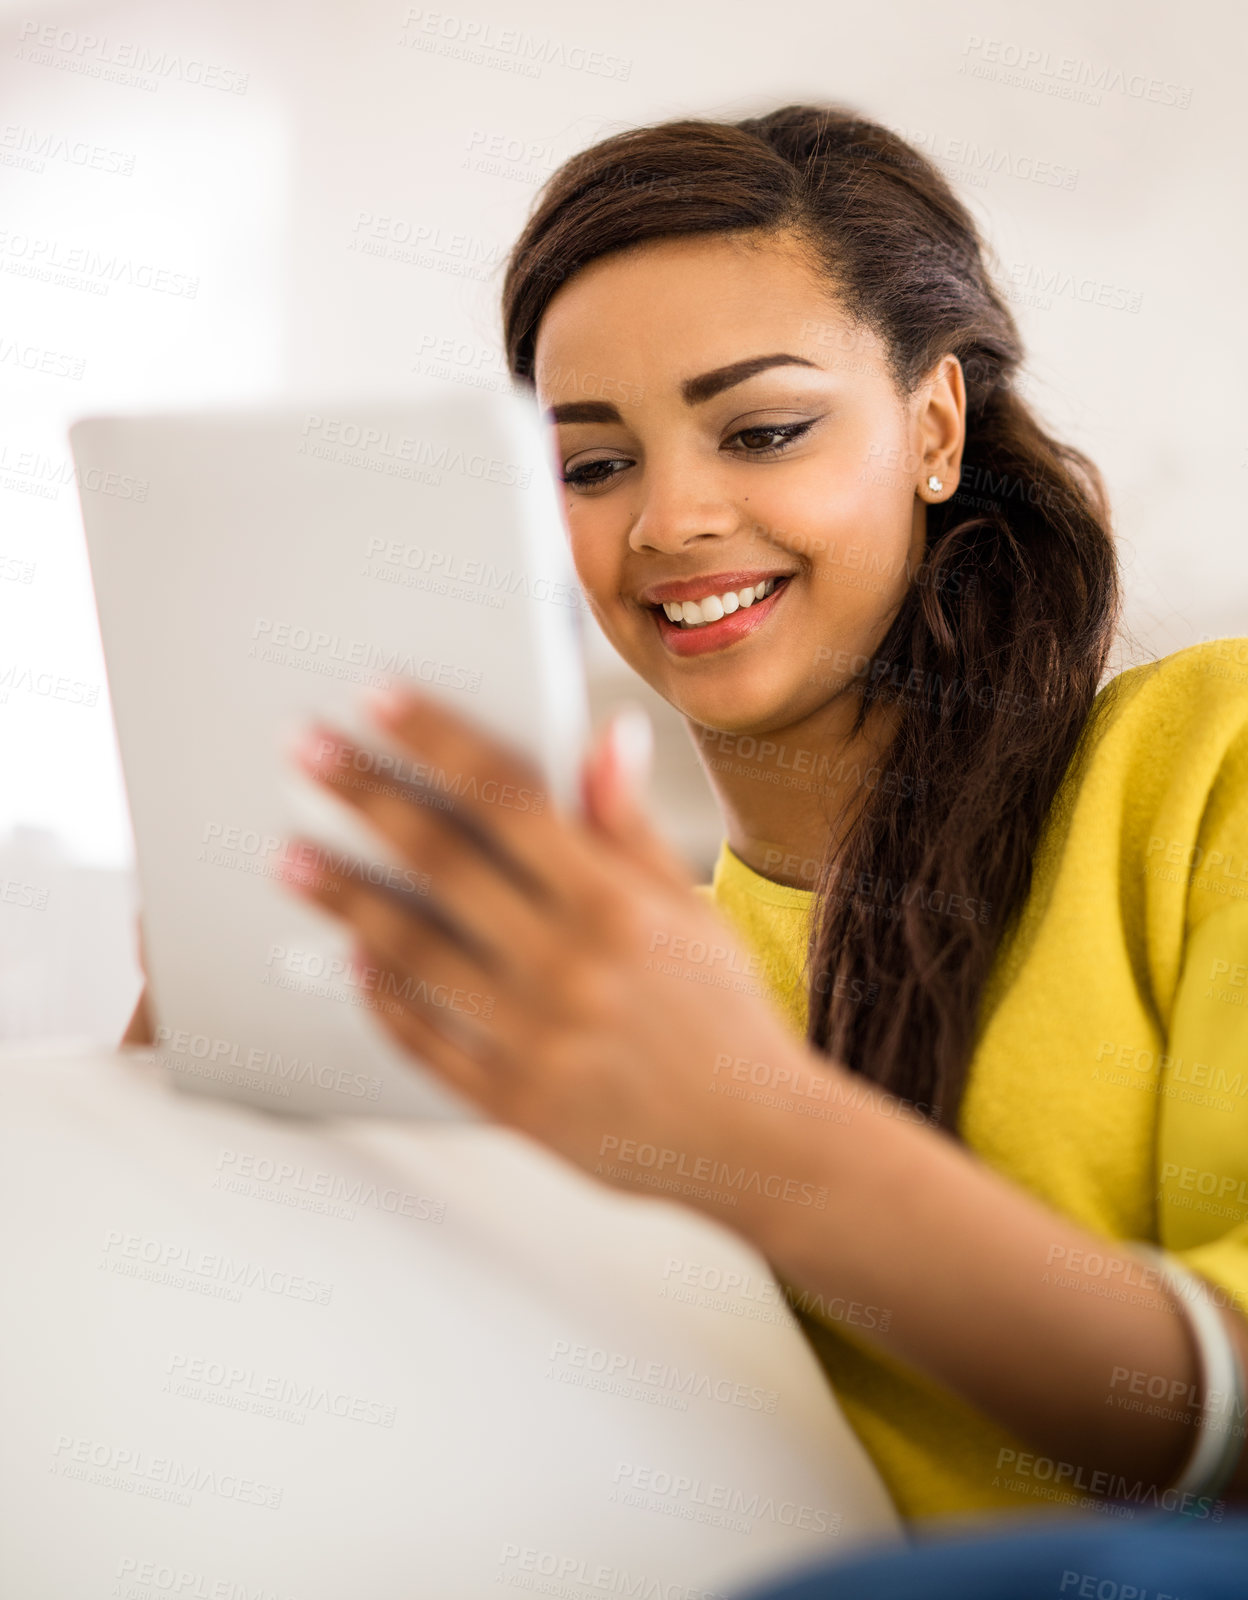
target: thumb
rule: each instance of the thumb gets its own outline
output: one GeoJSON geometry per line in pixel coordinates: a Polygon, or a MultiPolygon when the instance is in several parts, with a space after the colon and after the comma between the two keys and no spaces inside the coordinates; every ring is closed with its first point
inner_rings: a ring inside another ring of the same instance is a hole
{"type": "Polygon", "coordinates": [[[597,834],[610,840],[639,865],[675,888],[689,888],[694,880],[686,867],[653,826],[643,806],[653,758],[653,727],[644,706],[630,701],[613,715],[586,758],[582,770],[582,794],[585,818],[597,834]]]}

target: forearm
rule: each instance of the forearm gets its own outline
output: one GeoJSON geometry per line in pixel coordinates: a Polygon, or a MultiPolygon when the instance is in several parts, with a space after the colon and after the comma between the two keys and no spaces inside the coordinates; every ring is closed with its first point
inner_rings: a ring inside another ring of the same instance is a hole
{"type": "MultiPolygon", "coordinates": [[[[769,1166],[828,1192],[826,1210],[754,1195],[733,1221],[790,1284],[817,1297],[841,1296],[889,1309],[887,1332],[860,1330],[869,1339],[952,1390],[1055,1462],[1150,1485],[1166,1485],[1176,1477],[1194,1444],[1200,1380],[1184,1312],[1140,1258],[1069,1221],[993,1171],[945,1135],[881,1109],[877,1102],[858,1106],[840,1123],[797,1117],[785,1111],[756,1112],[749,1136],[766,1147],[769,1166]],[[1165,1389],[1165,1402],[1129,1409],[1130,1396],[1165,1389]]],[[[1248,1461],[1243,1461],[1228,1498],[1248,1498],[1248,1461]]],[[[1248,1323],[1228,1311],[1242,1354],[1248,1361],[1248,1323]]]]}
{"type": "Polygon", "coordinates": [[[147,989],[145,985],[139,997],[120,1042],[123,1045],[151,1045],[154,1041],[154,1030],[148,1006],[147,989]]]}

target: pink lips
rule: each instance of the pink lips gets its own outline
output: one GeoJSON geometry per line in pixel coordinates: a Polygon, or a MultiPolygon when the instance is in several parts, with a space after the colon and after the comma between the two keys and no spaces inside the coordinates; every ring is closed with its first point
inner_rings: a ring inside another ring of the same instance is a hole
{"type": "Polygon", "coordinates": [[[773,579],[787,578],[793,574],[772,570],[741,569],[680,580],[674,580],[654,585],[640,594],[639,599],[643,604],[658,605],[668,601],[697,601],[710,594],[721,595],[730,590],[738,591],[746,586],[757,587],[773,579]]]}
{"type": "Polygon", "coordinates": [[[727,647],[753,632],[767,621],[775,606],[789,586],[789,580],[777,582],[772,594],[746,608],[740,608],[717,621],[690,628],[671,622],[661,608],[654,613],[662,641],[673,654],[681,656],[699,655],[727,647]]]}

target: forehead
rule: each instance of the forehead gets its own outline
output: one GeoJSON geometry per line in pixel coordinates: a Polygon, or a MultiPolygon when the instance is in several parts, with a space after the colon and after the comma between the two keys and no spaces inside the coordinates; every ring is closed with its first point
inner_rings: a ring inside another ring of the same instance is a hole
{"type": "Polygon", "coordinates": [[[546,404],[584,391],[584,382],[595,374],[658,389],[675,388],[680,379],[762,351],[786,350],[830,368],[856,354],[879,356],[879,343],[867,328],[855,323],[838,299],[834,283],[790,235],[720,234],[653,240],[592,262],[563,285],[548,303],[536,339],[534,376],[539,398],[546,404]]]}

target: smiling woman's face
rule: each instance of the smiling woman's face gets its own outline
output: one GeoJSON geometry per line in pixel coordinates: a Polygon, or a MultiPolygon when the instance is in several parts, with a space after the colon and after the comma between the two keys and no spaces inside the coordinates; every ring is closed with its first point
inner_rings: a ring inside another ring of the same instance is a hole
{"type": "Polygon", "coordinates": [[[657,240],[589,264],[552,297],[540,325],[534,374],[539,404],[554,415],[573,559],[587,597],[611,645],[661,696],[701,726],[738,732],[773,732],[807,719],[838,695],[882,639],[922,556],[925,522],[918,488],[935,471],[952,494],[961,433],[959,369],[903,399],[889,375],[883,341],[848,317],[821,276],[791,241],[714,235],[657,240]],[[702,602],[676,623],[658,602],[702,602]]]}

